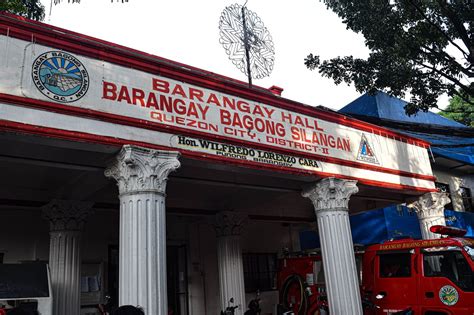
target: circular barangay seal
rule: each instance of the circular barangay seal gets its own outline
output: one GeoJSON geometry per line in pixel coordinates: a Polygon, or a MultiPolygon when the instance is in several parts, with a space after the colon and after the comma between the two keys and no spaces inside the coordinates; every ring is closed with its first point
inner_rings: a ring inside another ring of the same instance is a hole
{"type": "Polygon", "coordinates": [[[442,303],[449,306],[455,305],[458,301],[459,299],[459,295],[456,289],[453,287],[449,285],[445,285],[440,289],[439,293],[439,297],[442,303]]]}
{"type": "Polygon", "coordinates": [[[85,95],[89,87],[89,76],[87,71],[83,64],[75,57],[71,54],[59,51],[50,51],[44,53],[37,57],[32,66],[32,78],[35,85],[41,93],[49,98],[59,102],[63,102],[67,103],[77,101],[85,95]]]}

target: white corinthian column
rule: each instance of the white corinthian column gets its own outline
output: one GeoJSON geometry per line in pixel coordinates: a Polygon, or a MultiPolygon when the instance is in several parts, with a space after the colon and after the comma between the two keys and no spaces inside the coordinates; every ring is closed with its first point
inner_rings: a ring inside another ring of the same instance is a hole
{"type": "Polygon", "coordinates": [[[50,223],[50,240],[49,263],[51,278],[51,283],[53,292],[53,315],[60,315],[67,314],[72,315],[80,315],[80,280],[81,254],[80,243],[81,235],[85,220],[92,212],[91,207],[93,203],[87,202],[83,202],[60,200],[52,200],[50,203],[42,207],[43,215],[50,223]]]}
{"type": "Polygon", "coordinates": [[[166,233],[165,193],[168,174],[180,166],[178,152],[160,151],[125,145],[105,172],[105,176],[114,178],[117,182],[119,190],[120,206],[119,276],[119,305],[138,305],[144,308],[145,314],[156,315],[167,315],[166,233]]]}
{"type": "Polygon", "coordinates": [[[240,241],[240,236],[244,225],[247,221],[247,216],[239,213],[225,211],[221,212],[216,215],[214,227],[215,227],[217,239],[217,253],[218,263],[221,310],[225,310],[226,306],[239,306],[235,311],[235,315],[242,315],[246,307],[245,302],[245,291],[243,265],[240,241]],[[228,303],[232,297],[234,301],[233,305],[228,303]]]}
{"type": "Polygon", "coordinates": [[[348,213],[348,204],[351,195],[359,192],[355,181],[347,180],[343,180],[335,178],[324,178],[304,191],[302,195],[308,198],[312,201],[316,214],[321,245],[322,256],[328,301],[331,314],[338,315],[362,315],[361,301],[350,225],[348,213]]]}
{"type": "Polygon", "coordinates": [[[441,225],[445,226],[446,224],[444,213],[444,206],[450,202],[450,198],[449,198],[447,193],[441,192],[431,192],[423,195],[416,201],[407,206],[413,208],[416,212],[418,217],[421,233],[423,239],[434,239],[442,237],[440,234],[435,234],[430,231],[430,227],[434,225],[441,225]]]}

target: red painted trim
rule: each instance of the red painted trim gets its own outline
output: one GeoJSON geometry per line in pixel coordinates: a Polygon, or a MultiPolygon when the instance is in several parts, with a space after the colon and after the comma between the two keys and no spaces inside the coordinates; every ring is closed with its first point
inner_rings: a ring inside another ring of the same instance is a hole
{"type": "Polygon", "coordinates": [[[120,147],[126,144],[135,145],[155,149],[171,151],[179,151],[185,156],[196,159],[207,161],[211,160],[226,164],[237,165],[250,168],[266,170],[271,169],[277,171],[299,175],[313,176],[316,175],[326,177],[330,176],[345,179],[356,180],[360,183],[366,185],[401,190],[407,190],[421,192],[433,192],[437,191],[436,189],[389,183],[364,179],[348,176],[323,172],[303,170],[296,170],[292,168],[269,165],[263,165],[252,161],[232,160],[217,156],[187,150],[183,150],[156,145],[144,142],[134,141],[112,137],[102,136],[87,133],[70,131],[52,128],[43,127],[2,120],[0,120],[0,131],[19,132],[29,134],[45,136],[62,139],[83,142],[88,142],[109,145],[120,147]]]}
{"type": "Polygon", "coordinates": [[[372,133],[379,132],[383,137],[403,139],[408,143],[422,147],[430,146],[428,142],[401,134],[387,129],[333,112],[328,112],[290,100],[275,96],[267,89],[255,86],[250,89],[246,83],[180,63],[176,62],[88,36],[5,13],[0,13],[0,34],[9,34],[9,36],[37,43],[73,52],[131,68],[163,76],[219,91],[292,111],[372,133]]]}
{"type": "Polygon", "coordinates": [[[206,133],[157,123],[149,121],[87,109],[46,101],[39,100],[21,97],[0,93],[0,101],[11,104],[47,110],[63,114],[91,118],[107,122],[131,126],[143,129],[170,132],[176,132],[183,135],[194,136],[210,140],[217,140],[250,147],[268,150],[310,158],[334,164],[392,174],[401,176],[426,180],[435,181],[435,176],[414,173],[372,165],[331,157],[294,150],[246,141],[218,135],[213,135],[206,133]]]}

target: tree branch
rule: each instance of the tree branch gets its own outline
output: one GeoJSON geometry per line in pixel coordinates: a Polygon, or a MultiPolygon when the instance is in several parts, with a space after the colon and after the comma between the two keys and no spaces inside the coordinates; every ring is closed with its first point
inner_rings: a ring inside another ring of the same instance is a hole
{"type": "MultiPolygon", "coordinates": [[[[454,94],[458,96],[464,101],[469,104],[474,105],[474,99],[468,96],[465,95],[467,94],[460,93],[457,89],[456,91],[455,89],[454,94]]],[[[474,114],[474,111],[473,112],[474,114]]]]}
{"type": "Polygon", "coordinates": [[[473,51],[474,49],[468,34],[463,24],[455,14],[448,7],[444,5],[443,1],[437,0],[438,3],[440,7],[443,11],[444,13],[449,19],[458,33],[460,38],[469,51],[467,58],[470,62],[470,63],[474,63],[473,51]]]}
{"type": "Polygon", "coordinates": [[[453,65],[461,72],[470,77],[474,76],[474,72],[473,72],[469,70],[471,68],[466,68],[462,66],[459,62],[455,61],[457,60],[451,56],[444,51],[438,51],[425,45],[421,45],[420,47],[425,49],[429,51],[429,53],[424,51],[422,50],[420,51],[428,55],[430,53],[442,57],[445,61],[449,62],[453,65]]]}
{"type": "Polygon", "coordinates": [[[465,57],[465,58],[470,60],[470,54],[466,52],[458,45],[435,23],[428,18],[425,14],[422,9],[417,6],[413,1],[409,0],[409,2],[416,10],[426,21],[440,32],[448,41],[450,43],[459,50],[460,50],[465,57]]]}
{"type": "Polygon", "coordinates": [[[440,111],[447,113],[452,113],[457,114],[455,113],[463,114],[467,113],[468,114],[474,113],[474,111],[468,111],[458,110],[454,110],[440,109],[437,107],[440,111]]]}
{"type": "Polygon", "coordinates": [[[455,78],[446,74],[445,72],[441,71],[435,67],[434,66],[430,66],[416,60],[414,60],[415,63],[425,68],[432,70],[432,71],[437,73],[443,77],[451,81],[461,88],[469,94],[471,94],[470,88],[465,85],[455,78]]]}

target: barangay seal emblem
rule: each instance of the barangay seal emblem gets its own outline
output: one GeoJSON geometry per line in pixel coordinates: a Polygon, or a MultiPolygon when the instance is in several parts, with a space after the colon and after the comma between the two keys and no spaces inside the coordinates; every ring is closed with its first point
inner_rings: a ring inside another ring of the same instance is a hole
{"type": "Polygon", "coordinates": [[[33,63],[32,68],[32,78],[35,85],[42,94],[55,101],[67,103],[77,101],[85,95],[89,87],[89,76],[87,71],[83,64],[75,57],[71,54],[59,51],[50,51],[40,55],[33,63]]]}
{"type": "Polygon", "coordinates": [[[368,141],[364,134],[362,134],[361,139],[360,146],[358,152],[357,160],[359,160],[375,164],[379,164],[379,163],[376,156],[374,151],[368,141]]]}
{"type": "Polygon", "coordinates": [[[445,285],[440,289],[439,293],[439,297],[442,303],[449,306],[455,305],[458,301],[459,300],[459,296],[457,290],[453,287],[449,285],[445,285]]]}

